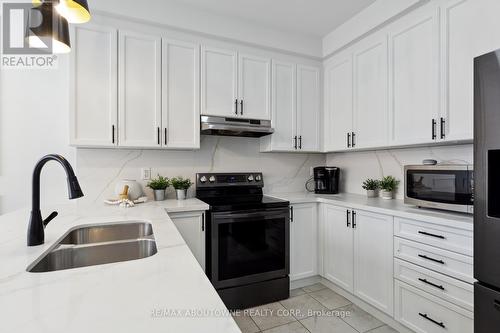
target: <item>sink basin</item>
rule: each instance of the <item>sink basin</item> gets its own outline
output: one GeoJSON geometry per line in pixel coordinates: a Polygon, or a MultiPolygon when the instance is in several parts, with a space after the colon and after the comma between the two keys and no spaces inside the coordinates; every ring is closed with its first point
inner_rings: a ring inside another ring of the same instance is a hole
{"type": "Polygon", "coordinates": [[[157,253],[157,249],[152,227],[151,223],[132,221],[134,222],[100,224],[77,227],[70,230],[65,234],[50,248],[29,266],[26,271],[34,273],[47,272],[90,266],[134,260],[146,258],[157,253]]]}
{"type": "Polygon", "coordinates": [[[108,224],[85,226],[71,230],[58,244],[72,244],[76,245],[94,243],[143,238],[144,237],[153,235],[152,227],[150,223],[142,222],[126,222],[128,223],[108,224]]]}

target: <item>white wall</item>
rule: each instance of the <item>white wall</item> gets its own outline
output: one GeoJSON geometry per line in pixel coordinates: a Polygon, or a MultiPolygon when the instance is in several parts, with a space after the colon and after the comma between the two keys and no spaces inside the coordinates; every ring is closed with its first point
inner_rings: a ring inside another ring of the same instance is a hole
{"type": "Polygon", "coordinates": [[[473,164],[473,144],[466,145],[427,147],[360,152],[332,153],[327,155],[327,165],[341,167],[340,191],[344,192],[362,194],[366,193],[361,187],[364,179],[369,178],[381,179],[384,176],[391,175],[402,181],[395,197],[403,199],[403,169],[404,165],[415,164],[421,164],[423,159],[436,159],[439,163],[462,164],[473,164]]]}

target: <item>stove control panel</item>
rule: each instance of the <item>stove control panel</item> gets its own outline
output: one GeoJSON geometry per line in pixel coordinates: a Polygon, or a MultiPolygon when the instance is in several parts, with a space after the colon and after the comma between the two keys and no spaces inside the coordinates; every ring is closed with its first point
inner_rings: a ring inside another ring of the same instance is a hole
{"type": "Polygon", "coordinates": [[[197,187],[211,187],[244,186],[254,186],[263,187],[263,177],[262,173],[256,172],[251,172],[247,173],[200,173],[196,175],[196,183],[197,187]]]}

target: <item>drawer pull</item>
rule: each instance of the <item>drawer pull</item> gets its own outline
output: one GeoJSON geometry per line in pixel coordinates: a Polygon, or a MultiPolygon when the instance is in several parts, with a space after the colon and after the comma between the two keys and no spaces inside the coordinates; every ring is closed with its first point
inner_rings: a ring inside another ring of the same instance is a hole
{"type": "Polygon", "coordinates": [[[436,288],[440,289],[444,291],[445,289],[442,285],[438,285],[428,281],[428,280],[420,278],[417,279],[422,282],[432,286],[436,288]]]}
{"type": "Polygon", "coordinates": [[[437,238],[441,239],[445,239],[445,237],[441,235],[438,235],[430,233],[423,231],[418,231],[418,233],[423,235],[437,238]]]}
{"type": "Polygon", "coordinates": [[[425,255],[419,254],[418,255],[418,256],[424,259],[432,261],[437,263],[444,264],[446,263],[442,260],[432,258],[425,255]]]}
{"type": "Polygon", "coordinates": [[[443,322],[439,322],[429,317],[427,314],[419,313],[420,316],[443,328],[445,328],[445,326],[443,322]]]}

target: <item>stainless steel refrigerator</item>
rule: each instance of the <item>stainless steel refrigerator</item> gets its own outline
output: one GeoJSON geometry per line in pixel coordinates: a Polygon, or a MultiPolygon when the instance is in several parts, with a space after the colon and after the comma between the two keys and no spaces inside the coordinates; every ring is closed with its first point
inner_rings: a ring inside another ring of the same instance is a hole
{"type": "Polygon", "coordinates": [[[483,333],[500,332],[500,50],[477,57],[474,61],[474,167],[475,171],[474,180],[475,185],[474,198],[474,278],[479,281],[474,285],[474,321],[475,333],[483,333]]]}

